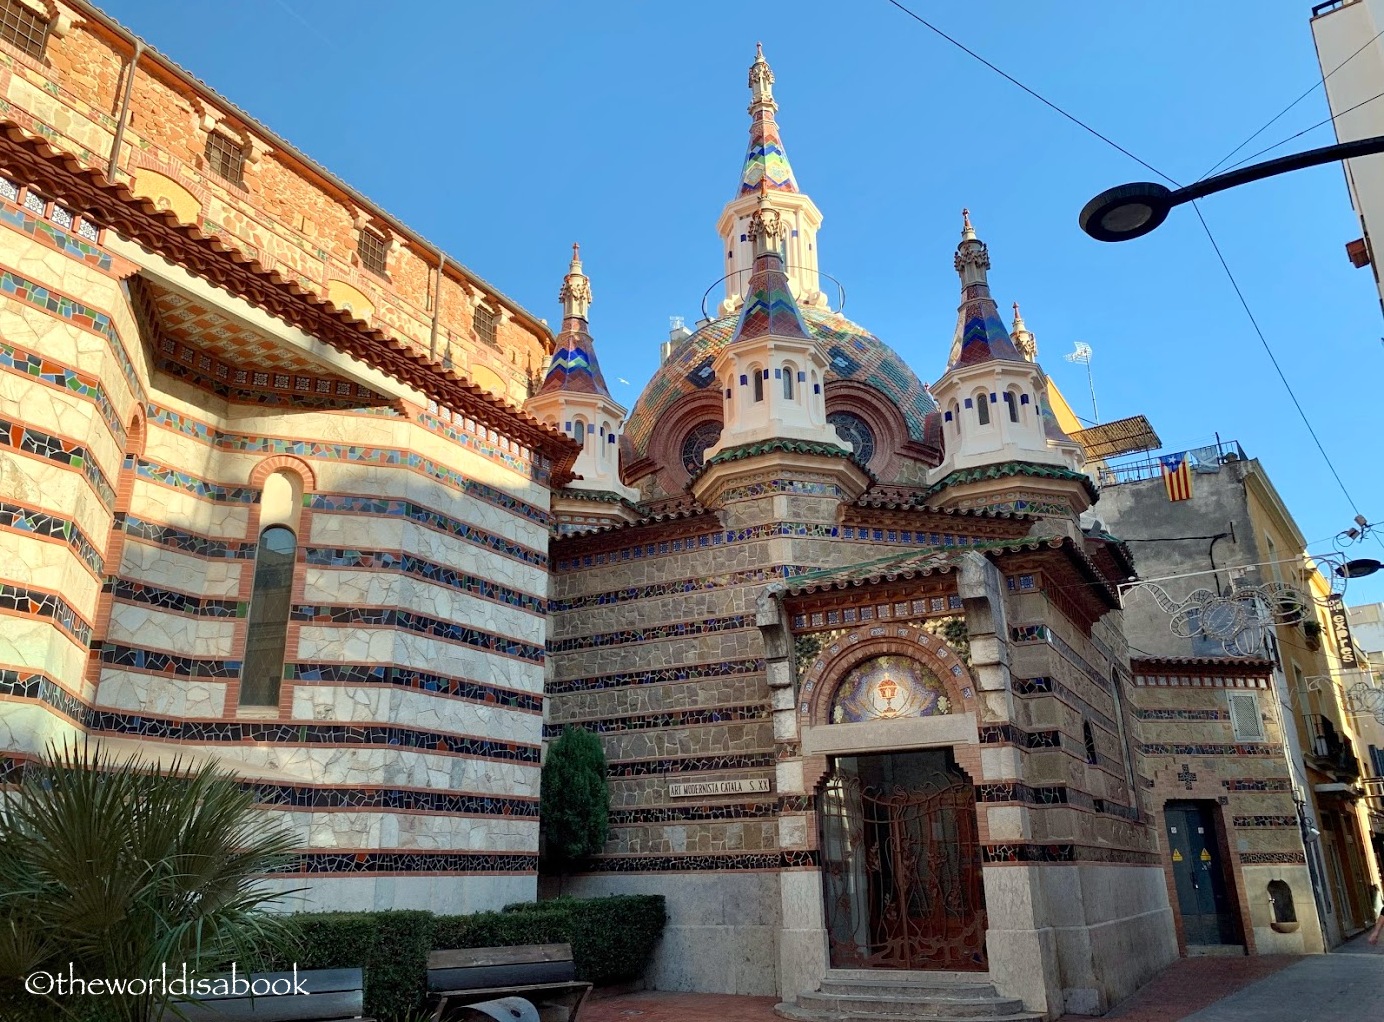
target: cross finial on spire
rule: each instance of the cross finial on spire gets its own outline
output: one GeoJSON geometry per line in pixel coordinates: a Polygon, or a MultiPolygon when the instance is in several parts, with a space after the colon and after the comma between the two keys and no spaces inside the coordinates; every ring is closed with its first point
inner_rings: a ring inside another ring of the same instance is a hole
{"type": "Polygon", "coordinates": [[[772,92],[770,88],[774,82],[774,75],[763,53],[762,43],[756,42],[756,56],[749,70],[749,87],[752,91],[754,102],[767,102],[772,103],[772,92]]]}
{"type": "Polygon", "coordinates": [[[573,252],[568,272],[559,291],[559,300],[563,305],[564,318],[575,318],[587,319],[592,298],[589,278],[584,274],[579,254],[579,243],[572,243],[573,252]]]}
{"type": "Polygon", "coordinates": [[[976,240],[976,235],[970,220],[968,208],[963,208],[963,227],[962,236],[963,240],[976,240]]]}
{"type": "Polygon", "coordinates": [[[1015,301],[1013,305],[1014,315],[1011,327],[1011,340],[1021,356],[1026,360],[1030,362],[1036,361],[1036,341],[1032,332],[1028,330],[1021,314],[1019,304],[1015,301]]]}

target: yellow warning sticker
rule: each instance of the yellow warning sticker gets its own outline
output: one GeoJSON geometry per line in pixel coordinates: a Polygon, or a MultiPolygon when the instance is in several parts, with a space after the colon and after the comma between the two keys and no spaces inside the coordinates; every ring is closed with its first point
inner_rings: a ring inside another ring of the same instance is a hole
{"type": "Polygon", "coordinates": [[[1207,862],[1211,861],[1211,856],[1208,849],[1203,849],[1200,854],[1200,861],[1207,862]]]}
{"type": "Polygon", "coordinates": [[[1178,849],[1174,849],[1172,855],[1172,861],[1177,862],[1183,861],[1182,853],[1178,849]]]}

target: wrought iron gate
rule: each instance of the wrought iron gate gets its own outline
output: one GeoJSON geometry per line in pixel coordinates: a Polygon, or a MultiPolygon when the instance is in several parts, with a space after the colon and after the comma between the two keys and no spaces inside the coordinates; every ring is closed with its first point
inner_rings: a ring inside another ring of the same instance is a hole
{"type": "Polygon", "coordinates": [[[858,768],[864,761],[926,756],[923,752],[839,759],[825,783],[820,801],[824,898],[832,968],[952,969],[987,969],[985,946],[986,925],[974,787],[955,765],[914,778],[905,787],[895,783],[867,783],[858,768]]]}

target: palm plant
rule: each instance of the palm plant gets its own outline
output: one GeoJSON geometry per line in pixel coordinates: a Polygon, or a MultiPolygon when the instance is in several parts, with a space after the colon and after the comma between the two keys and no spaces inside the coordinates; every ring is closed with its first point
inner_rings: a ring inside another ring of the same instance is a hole
{"type": "MultiPolygon", "coordinates": [[[[164,770],[135,754],[119,761],[93,743],[51,749],[41,762],[28,766],[18,786],[0,796],[0,1004],[40,1006],[21,988],[23,977],[39,969],[90,978],[158,977],[166,964],[169,976],[219,969],[235,961],[243,970],[265,953],[285,950],[292,938],[284,916],[264,911],[279,896],[263,887],[262,877],[285,863],[296,842],[284,829],[268,827],[232,774],[212,763],[194,767],[177,760],[164,770]]],[[[34,1017],[76,1019],[96,1015],[126,1022],[145,1022],[165,1011],[169,996],[155,992],[50,1002],[34,1017]]]]}

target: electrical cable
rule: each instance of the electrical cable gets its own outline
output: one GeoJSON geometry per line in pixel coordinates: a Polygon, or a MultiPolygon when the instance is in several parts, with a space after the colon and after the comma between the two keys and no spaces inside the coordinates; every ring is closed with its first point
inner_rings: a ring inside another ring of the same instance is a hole
{"type": "Polygon", "coordinates": [[[1384,96],[1383,91],[1311,126],[1281,140],[1239,161],[1227,168],[1228,172],[1244,165],[1280,146],[1325,125],[1333,123],[1336,119],[1384,96]]]}
{"type": "MultiPolygon", "coordinates": [[[[1330,72],[1322,76],[1308,89],[1291,102],[1261,127],[1242,142],[1197,179],[1199,181],[1208,177],[1245,146],[1288,112],[1301,101],[1325,83],[1329,78],[1348,64],[1357,56],[1382,36],[1384,36],[1383,28],[1376,35],[1361,46],[1330,72]]],[[[1244,159],[1234,166],[1248,161],[1244,159]]]]}
{"type": "Polygon", "coordinates": [[[1323,459],[1354,512],[1360,514],[1358,506],[1327,453],[1320,439],[1262,331],[1243,293],[1201,211],[1196,200],[1191,204],[1253,328],[1323,459]]]}
{"type": "Polygon", "coordinates": [[[1109,145],[1176,187],[1181,187],[1180,183],[1135,155],[1099,131],[1006,72],[937,27],[897,0],[886,0],[893,6],[959,49],[980,62],[1005,79],[1062,116],[1109,145]]]}

